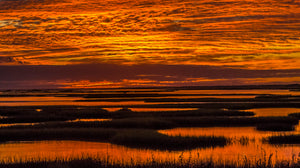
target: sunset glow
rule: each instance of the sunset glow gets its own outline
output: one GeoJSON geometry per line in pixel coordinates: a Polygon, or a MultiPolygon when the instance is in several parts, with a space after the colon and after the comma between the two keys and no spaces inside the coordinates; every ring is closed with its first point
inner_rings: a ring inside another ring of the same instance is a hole
{"type": "MultiPolygon", "coordinates": [[[[5,75],[0,74],[2,88],[28,88],[26,82],[33,83],[33,87],[63,87],[67,88],[88,87],[152,86],[189,85],[276,84],[299,83],[300,47],[300,24],[299,1],[281,1],[271,0],[255,1],[249,0],[235,1],[231,0],[213,1],[209,0],[199,1],[188,0],[184,1],[174,0],[163,1],[157,0],[122,1],[108,0],[101,1],[91,0],[66,0],[44,1],[32,0],[28,1],[18,0],[14,1],[2,0],[0,4],[0,68],[6,73],[11,73],[10,68],[16,66],[22,69],[34,66],[36,70],[44,72],[31,78],[21,79],[17,76],[13,79],[6,79],[5,75]],[[39,79],[39,75],[47,76],[59,66],[73,67],[82,65],[99,64],[99,68],[109,74],[111,73],[101,66],[106,64],[118,69],[118,66],[132,69],[134,72],[125,71],[121,74],[112,74],[116,79],[98,76],[95,72],[93,77],[75,78],[80,69],[72,69],[67,78],[56,75],[45,80],[39,79]],[[177,70],[177,66],[194,67],[207,66],[208,72],[201,73],[201,68],[191,73],[184,73],[177,79],[172,78],[168,65],[174,66],[177,70]],[[161,80],[154,75],[162,75],[156,71],[138,71],[140,65],[146,65],[161,66],[165,76],[171,76],[161,80]],[[209,72],[213,72],[217,69],[226,72],[231,70],[233,75],[247,70],[247,75],[238,77],[236,76],[219,78],[213,77],[209,72]],[[266,75],[262,78],[256,73],[257,69],[266,75]],[[49,66],[49,70],[43,71],[43,66],[49,66]],[[137,75],[149,75],[142,78],[137,75]],[[273,73],[267,73],[270,69],[273,73]]],[[[22,77],[23,73],[22,70],[18,72],[22,77]]]]}

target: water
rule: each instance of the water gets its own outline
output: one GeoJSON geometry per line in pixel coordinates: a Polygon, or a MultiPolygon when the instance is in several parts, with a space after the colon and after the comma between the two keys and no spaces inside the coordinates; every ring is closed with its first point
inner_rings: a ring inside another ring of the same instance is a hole
{"type": "Polygon", "coordinates": [[[32,126],[37,124],[41,124],[39,123],[10,123],[8,124],[0,124],[0,128],[8,127],[17,126],[32,126]]]}
{"type": "MultiPolygon", "coordinates": [[[[197,110],[197,108],[129,108],[134,112],[167,112],[165,111],[171,112],[180,111],[193,110],[197,110]]],[[[102,108],[111,112],[114,112],[121,109],[122,108],[102,108]]]]}
{"type": "Polygon", "coordinates": [[[94,118],[91,118],[87,119],[81,119],[69,120],[65,122],[99,122],[106,121],[110,121],[113,119],[104,119],[94,118]]]}

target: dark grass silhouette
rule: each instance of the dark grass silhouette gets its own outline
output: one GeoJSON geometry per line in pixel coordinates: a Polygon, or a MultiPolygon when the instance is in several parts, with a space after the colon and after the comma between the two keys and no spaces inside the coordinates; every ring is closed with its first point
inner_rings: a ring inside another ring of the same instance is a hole
{"type": "Polygon", "coordinates": [[[296,135],[285,135],[271,136],[266,138],[265,141],[269,142],[271,144],[300,144],[300,134],[296,135]]]}
{"type": "Polygon", "coordinates": [[[132,161],[131,164],[117,163],[111,160],[107,159],[97,159],[84,157],[76,159],[66,160],[62,160],[46,161],[42,160],[34,161],[23,162],[11,163],[0,163],[0,168],[22,168],[26,167],[31,168],[40,168],[44,167],[53,168],[62,168],[66,167],[71,168],[85,168],[83,167],[90,168],[300,168],[300,162],[294,161],[281,161],[275,160],[275,163],[271,162],[273,154],[269,155],[259,159],[255,162],[250,162],[246,157],[242,160],[238,161],[226,162],[225,163],[221,161],[216,162],[211,159],[205,160],[187,161],[185,162],[181,161],[171,160],[164,162],[158,162],[154,160],[150,161],[146,163],[141,163],[132,161]]]}
{"type": "Polygon", "coordinates": [[[32,128],[36,129],[41,128],[132,128],[155,129],[167,129],[179,127],[206,127],[221,126],[225,127],[238,126],[254,126],[261,125],[267,123],[271,125],[276,125],[276,124],[284,126],[290,125],[291,126],[298,124],[298,119],[293,117],[194,117],[188,116],[186,117],[151,117],[129,118],[113,119],[110,121],[105,121],[83,122],[45,122],[30,126],[11,126],[12,129],[19,128],[17,129],[32,128]]]}
{"type": "Polygon", "coordinates": [[[197,137],[188,137],[174,136],[170,136],[159,133],[152,130],[143,130],[137,129],[135,130],[127,130],[120,133],[113,137],[112,136],[111,142],[115,144],[125,145],[131,147],[140,148],[144,148],[146,147],[151,149],[170,150],[170,149],[175,150],[184,150],[196,148],[198,147],[201,148],[220,146],[224,146],[226,145],[228,140],[224,137],[205,136],[197,137]]]}
{"type": "Polygon", "coordinates": [[[260,131],[293,131],[295,130],[295,126],[293,124],[287,123],[263,123],[265,124],[260,124],[256,126],[256,129],[260,131]]]}
{"type": "Polygon", "coordinates": [[[73,120],[77,118],[121,118],[156,117],[169,117],[192,116],[246,116],[252,116],[255,114],[252,112],[244,112],[233,110],[226,110],[228,111],[217,109],[200,109],[196,110],[174,111],[168,111],[146,112],[134,112],[129,109],[124,108],[115,112],[109,112],[103,109],[95,107],[80,107],[72,106],[68,107],[64,106],[47,106],[43,107],[37,106],[37,107],[34,106],[30,107],[8,107],[0,108],[0,115],[5,117],[0,119],[0,123],[4,124],[9,123],[30,123],[39,122],[56,121],[60,121],[73,120]]]}
{"type": "Polygon", "coordinates": [[[298,113],[292,113],[287,116],[293,117],[297,117],[296,118],[300,119],[300,112],[298,113]]]}

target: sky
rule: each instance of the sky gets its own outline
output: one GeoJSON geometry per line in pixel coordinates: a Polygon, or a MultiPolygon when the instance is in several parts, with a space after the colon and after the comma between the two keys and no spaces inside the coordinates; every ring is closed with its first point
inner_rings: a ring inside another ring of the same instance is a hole
{"type": "Polygon", "coordinates": [[[11,0],[0,0],[0,89],[30,89],[53,88],[90,88],[172,86],[200,86],[233,85],[295,84],[300,82],[300,0],[147,0],[11,0]]]}

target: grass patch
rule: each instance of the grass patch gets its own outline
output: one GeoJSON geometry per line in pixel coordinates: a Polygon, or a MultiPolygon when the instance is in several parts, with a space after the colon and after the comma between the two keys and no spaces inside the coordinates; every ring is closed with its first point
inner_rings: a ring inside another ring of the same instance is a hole
{"type": "Polygon", "coordinates": [[[0,123],[2,124],[15,123],[33,123],[38,122],[55,121],[64,121],[72,119],[76,119],[73,117],[60,116],[52,115],[48,115],[38,114],[36,115],[26,115],[14,116],[0,119],[0,123]]]}
{"type": "Polygon", "coordinates": [[[15,141],[24,141],[45,140],[77,140],[98,141],[107,141],[113,136],[117,133],[117,130],[113,129],[85,128],[66,128],[52,129],[46,128],[48,129],[1,129],[0,132],[0,142],[15,141]]]}
{"type": "Polygon", "coordinates": [[[249,117],[245,118],[241,117],[232,117],[228,118],[220,117],[174,117],[168,119],[177,125],[177,127],[206,127],[221,126],[225,127],[238,126],[254,126],[265,123],[283,123],[294,125],[298,124],[298,119],[290,117],[249,117]]]}
{"type": "Polygon", "coordinates": [[[121,110],[114,112],[109,112],[100,108],[96,107],[66,106],[44,106],[46,107],[38,106],[34,106],[30,107],[5,107],[0,110],[0,115],[8,117],[0,119],[0,123],[6,124],[9,123],[31,123],[35,122],[58,121],[62,121],[71,120],[79,118],[154,118],[161,117],[200,116],[252,116],[255,114],[252,112],[243,112],[235,110],[231,110],[211,109],[207,108],[195,110],[175,111],[169,111],[147,112],[134,112],[129,109],[127,110],[121,110]]]}
{"type": "MultiPolygon", "coordinates": [[[[300,168],[300,163],[295,161],[287,162],[289,161],[277,161],[273,163],[268,160],[268,158],[264,158],[254,163],[248,161],[247,158],[239,162],[235,161],[222,163],[221,161],[217,162],[214,162],[213,159],[209,160],[201,160],[185,162],[177,162],[172,160],[164,162],[158,162],[154,160],[146,163],[132,162],[131,164],[127,164],[117,163],[113,161],[105,159],[83,158],[79,158],[77,159],[65,160],[43,161],[34,161],[11,163],[0,163],[0,168],[18,168],[22,167],[39,168],[43,167],[52,168],[84,168],[82,167],[91,168],[213,168],[259,168],[300,168]]],[[[271,157],[271,155],[264,157],[271,157]]]]}
{"type": "Polygon", "coordinates": [[[191,149],[199,147],[204,148],[208,147],[221,146],[225,146],[227,142],[226,138],[224,137],[191,137],[171,136],[165,135],[152,130],[144,130],[136,129],[138,130],[133,130],[125,131],[121,133],[118,134],[111,139],[111,142],[115,144],[125,145],[130,147],[134,147],[138,148],[145,147],[152,149],[169,150],[182,150],[191,149]]]}
{"type": "Polygon", "coordinates": [[[112,114],[107,111],[97,107],[63,106],[30,106],[28,107],[1,107],[0,110],[0,115],[2,116],[6,116],[6,118],[4,118],[0,119],[0,123],[4,124],[11,123],[31,123],[38,122],[57,121],[61,121],[72,120],[78,118],[109,118],[112,114]]]}
{"type": "Polygon", "coordinates": [[[273,124],[281,124],[294,125],[298,124],[298,119],[293,117],[193,117],[189,116],[187,117],[155,117],[133,118],[113,119],[110,121],[105,121],[83,122],[48,122],[37,124],[30,126],[13,126],[5,129],[12,129],[19,128],[17,129],[32,128],[38,129],[45,128],[130,128],[153,129],[167,129],[179,127],[208,127],[221,126],[225,127],[240,126],[255,126],[266,123],[273,124]]]}
{"type": "Polygon", "coordinates": [[[154,130],[140,129],[121,129],[87,128],[60,128],[58,129],[4,129],[0,130],[0,142],[15,141],[27,141],[50,140],[77,140],[90,141],[109,142],[115,144],[122,145],[130,147],[151,149],[168,150],[182,150],[195,148],[199,147],[203,148],[207,147],[222,146],[226,145],[227,141],[225,137],[174,137],[165,135],[159,133],[154,130]]]}
{"type": "Polygon", "coordinates": [[[278,102],[276,101],[284,102],[297,101],[299,100],[299,96],[295,96],[287,95],[284,96],[280,95],[270,95],[266,96],[257,96],[254,98],[151,98],[145,99],[145,102],[278,102]]]}
{"type": "Polygon", "coordinates": [[[44,106],[21,106],[13,107],[1,106],[0,109],[0,115],[3,116],[13,116],[17,117],[32,116],[40,115],[47,116],[57,116],[61,117],[78,118],[84,118],[101,117],[110,116],[109,112],[96,106],[44,106]]]}
{"type": "Polygon", "coordinates": [[[256,129],[260,131],[293,131],[295,130],[295,126],[291,124],[285,123],[263,123],[265,124],[260,124],[256,126],[256,129]]]}
{"type": "Polygon", "coordinates": [[[165,111],[145,112],[136,112],[132,111],[129,109],[125,111],[126,110],[120,110],[112,113],[112,118],[118,118],[137,117],[175,117],[194,116],[199,116],[197,117],[204,116],[225,116],[223,117],[230,116],[252,116],[256,115],[252,112],[248,112],[233,110],[224,110],[218,109],[204,108],[200,108],[202,109],[193,110],[189,110],[169,111],[165,111]]]}
{"type": "Polygon", "coordinates": [[[271,144],[300,144],[300,134],[296,135],[285,135],[271,136],[266,138],[265,140],[271,144]]]}
{"type": "Polygon", "coordinates": [[[300,119],[300,112],[298,113],[292,113],[287,116],[293,117],[297,117],[296,118],[300,119]]]}
{"type": "Polygon", "coordinates": [[[126,128],[131,128],[152,129],[164,129],[177,127],[170,121],[158,118],[125,118],[123,119],[114,119],[110,121],[103,121],[83,122],[85,121],[79,122],[50,122],[42,123],[31,126],[13,126],[9,128],[16,128],[20,129],[25,128],[33,128],[38,129],[45,128],[117,128],[121,129],[126,128]]]}

